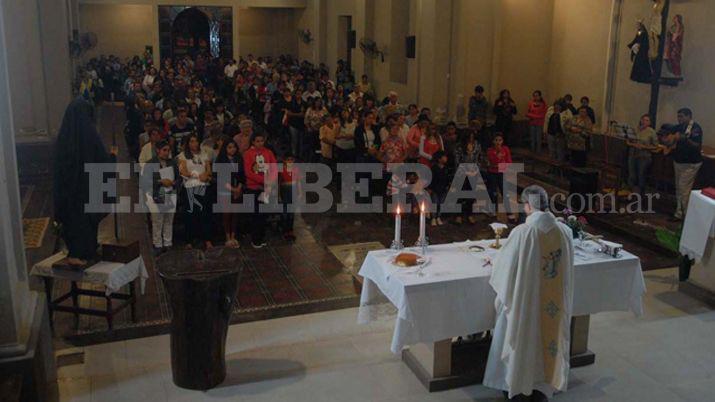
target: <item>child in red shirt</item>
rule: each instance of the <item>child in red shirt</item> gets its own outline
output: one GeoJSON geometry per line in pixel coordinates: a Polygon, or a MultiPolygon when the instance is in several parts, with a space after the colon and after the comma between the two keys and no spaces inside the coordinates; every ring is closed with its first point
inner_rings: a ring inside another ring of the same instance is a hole
{"type": "Polygon", "coordinates": [[[295,161],[295,157],[290,153],[286,153],[283,158],[283,162],[278,173],[279,186],[279,190],[282,207],[282,213],[280,222],[284,239],[290,241],[295,241],[295,237],[293,233],[295,210],[290,208],[294,200],[293,196],[299,194],[300,190],[300,181],[298,168],[294,165],[295,161]]]}
{"type": "MultiPolygon", "coordinates": [[[[498,209],[497,196],[497,191],[501,193],[505,205],[510,205],[510,195],[505,193],[503,187],[504,173],[507,169],[509,164],[512,163],[511,153],[509,148],[504,143],[502,134],[497,133],[493,140],[493,146],[487,149],[488,166],[488,174],[487,181],[488,191],[491,201],[498,209]]],[[[516,215],[510,211],[508,218],[510,222],[516,221],[516,215]]]]}
{"type": "Polygon", "coordinates": [[[263,201],[265,196],[271,193],[271,185],[275,183],[276,179],[276,159],[272,151],[264,146],[265,142],[264,134],[260,133],[254,133],[251,139],[251,147],[245,151],[243,157],[246,180],[246,187],[245,194],[250,194],[254,195],[255,210],[252,215],[251,228],[252,246],[258,249],[267,245],[264,241],[267,214],[259,212],[259,206],[263,201]]]}

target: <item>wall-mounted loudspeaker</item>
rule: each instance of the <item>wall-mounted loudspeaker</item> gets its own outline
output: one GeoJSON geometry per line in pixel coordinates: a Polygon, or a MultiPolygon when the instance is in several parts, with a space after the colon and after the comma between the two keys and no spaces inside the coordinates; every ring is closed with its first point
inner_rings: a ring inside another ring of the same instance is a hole
{"type": "Polygon", "coordinates": [[[413,36],[407,36],[406,39],[406,57],[410,59],[414,59],[416,56],[416,38],[413,34],[413,36]]]}
{"type": "Polygon", "coordinates": [[[351,30],[349,31],[348,32],[348,48],[351,49],[355,49],[357,40],[356,39],[356,32],[355,30],[351,30]]]}

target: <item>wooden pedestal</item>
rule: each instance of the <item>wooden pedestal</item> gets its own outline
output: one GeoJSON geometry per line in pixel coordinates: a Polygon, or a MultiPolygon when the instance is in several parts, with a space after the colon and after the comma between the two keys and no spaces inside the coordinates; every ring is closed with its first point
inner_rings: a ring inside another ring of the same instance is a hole
{"type": "MultiPolygon", "coordinates": [[[[413,372],[429,392],[437,392],[481,383],[484,375],[491,340],[463,341],[458,342],[451,339],[447,339],[430,344],[420,344],[414,345],[402,351],[402,358],[404,362],[413,372]]],[[[590,316],[578,316],[572,318],[571,331],[571,368],[586,366],[595,363],[595,354],[588,350],[588,336],[590,320],[590,316]]]]}

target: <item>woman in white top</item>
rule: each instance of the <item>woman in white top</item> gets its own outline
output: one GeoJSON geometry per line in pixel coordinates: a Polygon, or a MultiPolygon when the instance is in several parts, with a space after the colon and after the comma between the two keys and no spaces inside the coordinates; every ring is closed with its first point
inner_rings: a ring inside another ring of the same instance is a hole
{"type": "Polygon", "coordinates": [[[354,121],[352,112],[346,108],[340,114],[340,125],[338,134],[335,141],[336,159],[338,163],[351,163],[355,162],[355,155],[354,151],[355,147],[354,141],[354,137],[356,126],[356,122],[354,121]]]}
{"type": "Polygon", "coordinates": [[[187,199],[187,204],[185,214],[185,231],[187,247],[191,248],[195,240],[202,240],[206,249],[214,248],[211,239],[211,203],[206,191],[212,176],[211,169],[211,161],[206,154],[201,151],[199,140],[197,134],[189,134],[185,139],[183,152],[178,155],[179,172],[183,179],[183,186],[187,199]]]}
{"type": "Polygon", "coordinates": [[[157,72],[155,68],[150,68],[147,72],[143,79],[142,86],[145,92],[150,92],[157,75],[157,72]]]}

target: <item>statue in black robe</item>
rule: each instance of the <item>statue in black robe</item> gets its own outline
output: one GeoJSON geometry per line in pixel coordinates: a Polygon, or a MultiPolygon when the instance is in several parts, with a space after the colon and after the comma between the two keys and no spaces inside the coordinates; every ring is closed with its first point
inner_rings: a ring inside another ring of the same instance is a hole
{"type": "Polygon", "coordinates": [[[636,82],[643,83],[651,83],[653,74],[649,54],[650,47],[648,31],[642,23],[638,23],[638,30],[635,38],[628,46],[631,51],[631,60],[633,63],[630,79],[636,82]]]}
{"type": "Polygon", "coordinates": [[[95,126],[94,115],[94,107],[84,99],[78,96],[66,109],[57,140],[55,157],[53,190],[55,219],[61,226],[61,235],[69,251],[67,263],[74,265],[84,265],[97,256],[97,234],[99,222],[107,215],[105,213],[85,213],[85,205],[89,199],[89,174],[85,172],[85,163],[115,163],[115,156],[106,151],[95,126]]]}

